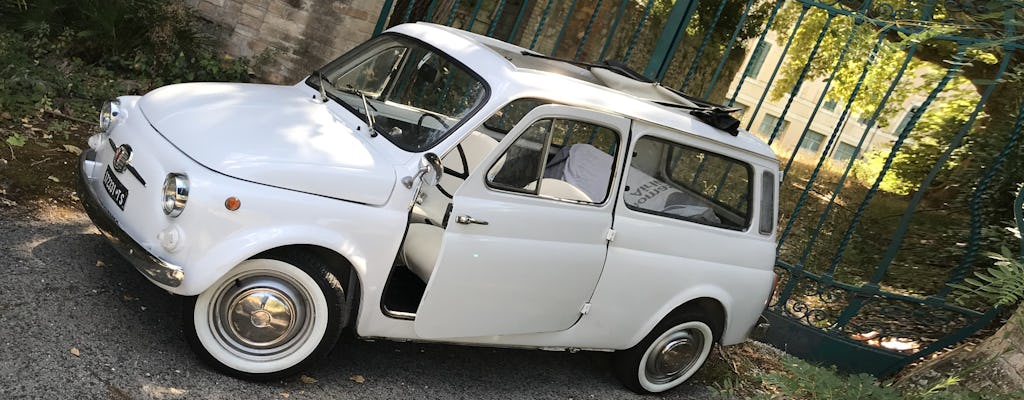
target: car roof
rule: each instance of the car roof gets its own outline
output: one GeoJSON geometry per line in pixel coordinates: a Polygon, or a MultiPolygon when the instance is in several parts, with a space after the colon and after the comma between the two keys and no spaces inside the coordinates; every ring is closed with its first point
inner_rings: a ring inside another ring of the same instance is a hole
{"type": "Polygon", "coordinates": [[[735,136],[704,123],[685,110],[659,104],[638,96],[643,94],[613,89],[589,70],[565,61],[545,58],[539,53],[489,37],[437,24],[419,22],[399,25],[387,31],[417,38],[452,56],[484,78],[492,88],[492,95],[504,103],[511,98],[544,98],[571,105],[595,109],[624,116],[639,122],[648,122],[774,160],[778,157],[765,142],[741,128],[735,136]],[[523,55],[524,51],[539,56],[523,55]]]}

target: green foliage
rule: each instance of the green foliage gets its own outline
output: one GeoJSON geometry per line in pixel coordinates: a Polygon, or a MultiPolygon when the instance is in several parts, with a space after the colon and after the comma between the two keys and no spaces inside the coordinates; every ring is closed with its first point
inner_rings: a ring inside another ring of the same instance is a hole
{"type": "Polygon", "coordinates": [[[834,368],[829,369],[816,366],[793,359],[786,363],[787,373],[771,373],[763,378],[764,383],[775,387],[786,398],[797,398],[813,400],[856,400],[869,398],[874,399],[901,399],[900,395],[890,387],[883,386],[876,381],[873,376],[867,374],[847,375],[839,375],[834,368]]]}
{"type": "MultiPolygon", "coordinates": [[[[112,95],[113,86],[110,79],[110,73],[102,68],[91,68],[78,59],[66,59],[59,56],[68,46],[65,34],[50,39],[46,30],[25,34],[21,34],[0,30],[0,58],[7,62],[0,65],[0,109],[18,116],[32,115],[42,110],[65,106],[73,99],[79,99],[97,102],[112,95]]],[[[75,103],[71,106],[76,106],[81,104],[75,103]]]]}
{"type": "Polygon", "coordinates": [[[18,118],[50,110],[59,110],[68,115],[91,119],[97,104],[116,95],[142,92],[166,84],[190,81],[248,81],[253,60],[232,58],[222,54],[193,10],[180,1],[168,0],[78,0],[70,1],[40,0],[36,1],[0,0],[0,60],[0,108],[18,118]]]}
{"type": "Polygon", "coordinates": [[[18,147],[23,147],[26,143],[26,139],[20,134],[16,132],[6,138],[5,142],[13,146],[18,147]]]}
{"type": "Polygon", "coordinates": [[[990,253],[986,254],[994,261],[993,266],[988,268],[984,271],[974,271],[974,278],[965,278],[963,284],[949,284],[964,296],[977,295],[997,306],[1009,306],[1024,300],[1024,266],[1017,255],[1013,254],[1008,248],[1004,247],[1000,253],[990,253]]]}
{"type": "MultiPolygon", "coordinates": [[[[979,95],[975,92],[964,78],[957,78],[951,85],[952,89],[939,101],[926,110],[912,129],[908,141],[903,150],[897,153],[890,170],[882,181],[881,189],[895,194],[906,195],[916,190],[938,160],[940,155],[946,151],[953,137],[959,133],[979,100],[979,95]]],[[[883,151],[867,154],[865,162],[858,166],[857,176],[866,181],[873,180],[881,171],[882,165],[889,152],[888,148],[883,151]]],[[[960,163],[966,150],[961,147],[954,151],[952,158],[942,166],[942,172],[932,184],[931,188],[942,188],[957,182],[949,182],[949,171],[954,170],[960,163]]],[[[904,115],[896,115],[902,119],[904,115]]]]}
{"type": "MultiPolygon", "coordinates": [[[[851,108],[853,113],[866,117],[873,116],[906,57],[906,51],[896,44],[884,41],[876,54],[872,53],[879,36],[874,26],[862,24],[856,25],[851,17],[835,17],[826,31],[815,57],[811,62],[804,81],[827,78],[833,70],[849,37],[853,35],[848,53],[838,71],[831,89],[826,95],[826,99],[844,105],[855,88],[866,63],[872,63],[851,108]]],[[[791,91],[808,61],[805,56],[810,54],[827,20],[827,14],[824,10],[816,8],[809,11],[796,32],[790,32],[802,9],[796,2],[790,2],[781,10],[773,28],[779,36],[779,45],[783,45],[790,35],[794,35],[789,54],[801,55],[787,57],[781,67],[780,74],[770,92],[773,99],[777,100],[791,91]]],[[[902,110],[902,104],[911,94],[919,92],[921,87],[928,87],[928,82],[915,81],[913,72],[924,65],[920,60],[912,60],[907,67],[907,73],[890,96],[885,108],[881,110],[875,124],[880,127],[890,126],[890,120],[902,110]]],[[[935,82],[936,77],[927,77],[928,81],[935,82]]]]}
{"type": "Polygon", "coordinates": [[[769,373],[762,380],[763,384],[774,388],[775,394],[760,396],[764,399],[851,400],[869,399],[882,400],[1005,400],[1018,399],[1022,394],[1021,390],[1005,394],[989,391],[979,392],[957,386],[960,381],[958,377],[948,377],[925,391],[899,390],[888,384],[876,381],[873,376],[866,374],[848,375],[837,373],[835,369],[815,366],[788,356],[785,360],[786,371],[769,373]]]}
{"type": "Polygon", "coordinates": [[[125,72],[152,80],[153,86],[194,80],[215,81],[247,81],[251,61],[247,59],[233,59],[220,52],[193,9],[181,1],[165,0],[83,0],[63,1],[42,0],[0,7],[0,26],[12,27],[14,33],[23,35],[28,40],[28,53],[38,57],[49,53],[66,59],[80,59],[83,63],[103,66],[116,72],[125,72]]]}

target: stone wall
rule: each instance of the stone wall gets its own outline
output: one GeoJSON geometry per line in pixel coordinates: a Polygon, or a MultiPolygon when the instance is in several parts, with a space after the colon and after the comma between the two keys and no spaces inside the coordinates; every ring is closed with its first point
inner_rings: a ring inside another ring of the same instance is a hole
{"type": "Polygon", "coordinates": [[[196,8],[201,16],[214,24],[223,39],[229,54],[241,57],[254,57],[268,50],[271,57],[257,72],[260,79],[273,83],[293,83],[333,59],[371,37],[374,28],[381,9],[381,3],[376,0],[185,0],[196,8]]]}

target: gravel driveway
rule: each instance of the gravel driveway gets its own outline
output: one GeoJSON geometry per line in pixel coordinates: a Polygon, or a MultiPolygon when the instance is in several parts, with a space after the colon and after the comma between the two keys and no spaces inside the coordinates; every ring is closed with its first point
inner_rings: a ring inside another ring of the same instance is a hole
{"type": "MultiPolygon", "coordinates": [[[[218,374],[200,362],[189,349],[182,334],[179,299],[153,286],[116,254],[80,211],[42,207],[42,212],[0,207],[0,358],[0,398],[229,398],[234,399],[443,398],[606,399],[651,398],[635,395],[623,388],[610,373],[608,354],[583,352],[575,354],[408,343],[366,342],[345,337],[326,362],[300,377],[266,383],[250,383],[218,374]]],[[[707,387],[687,384],[659,398],[680,399],[703,399],[715,397],[707,387]]]]}

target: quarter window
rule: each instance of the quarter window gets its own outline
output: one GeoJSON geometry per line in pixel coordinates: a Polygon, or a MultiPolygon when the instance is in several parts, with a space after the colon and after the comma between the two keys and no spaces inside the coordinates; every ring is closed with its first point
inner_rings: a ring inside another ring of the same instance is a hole
{"type": "Polygon", "coordinates": [[[759,226],[759,233],[766,235],[770,235],[774,230],[774,203],[775,189],[778,184],[773,173],[764,170],[762,175],[761,194],[761,204],[759,226]]]}
{"type": "Polygon", "coordinates": [[[749,226],[751,182],[751,166],[718,154],[671,142],[646,137],[638,140],[626,179],[627,189],[623,196],[625,204],[632,209],[657,215],[736,230],[742,230],[749,226]]]}
{"type": "Polygon", "coordinates": [[[516,99],[505,106],[483,123],[485,127],[496,132],[507,133],[528,113],[538,106],[552,103],[549,101],[530,98],[516,99]]]}

